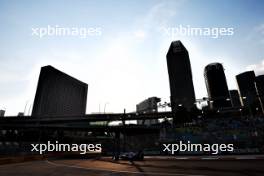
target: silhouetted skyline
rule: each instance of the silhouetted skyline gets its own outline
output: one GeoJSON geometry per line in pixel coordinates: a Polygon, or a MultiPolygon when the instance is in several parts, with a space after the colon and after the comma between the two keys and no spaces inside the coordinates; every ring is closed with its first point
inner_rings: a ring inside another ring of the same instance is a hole
{"type": "Polygon", "coordinates": [[[89,100],[87,104],[87,113],[96,112],[107,103],[106,112],[122,112],[125,107],[129,111],[135,111],[135,105],[146,97],[157,96],[169,102],[170,94],[166,63],[164,59],[170,43],[175,40],[181,40],[189,52],[192,67],[193,83],[197,98],[205,97],[207,93],[203,77],[203,69],[208,63],[217,62],[222,63],[224,67],[228,85],[230,89],[237,89],[235,75],[249,69],[255,70],[257,76],[261,74],[264,67],[262,63],[263,57],[263,1],[250,2],[228,1],[227,0],[214,2],[206,0],[202,3],[198,1],[137,1],[130,2],[74,1],[51,1],[39,2],[30,0],[25,2],[16,0],[11,2],[5,1],[0,1],[0,47],[0,109],[6,109],[6,115],[16,115],[26,109],[26,115],[30,110],[33,103],[36,86],[40,66],[51,65],[89,84],[89,100]],[[41,38],[32,34],[32,28],[47,28],[48,26],[66,28],[100,28],[101,35],[88,36],[84,38],[80,36],[46,36],[41,38]],[[194,28],[233,28],[233,35],[214,38],[210,36],[190,36],[184,35],[172,36],[172,30],[180,26],[194,28]]]}

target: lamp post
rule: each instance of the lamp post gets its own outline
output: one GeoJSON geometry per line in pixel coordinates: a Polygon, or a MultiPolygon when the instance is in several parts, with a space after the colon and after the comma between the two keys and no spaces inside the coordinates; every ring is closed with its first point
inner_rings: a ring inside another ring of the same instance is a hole
{"type": "Polygon", "coordinates": [[[108,102],[106,102],[104,106],[104,113],[105,115],[106,105],[110,103],[108,102]]]}

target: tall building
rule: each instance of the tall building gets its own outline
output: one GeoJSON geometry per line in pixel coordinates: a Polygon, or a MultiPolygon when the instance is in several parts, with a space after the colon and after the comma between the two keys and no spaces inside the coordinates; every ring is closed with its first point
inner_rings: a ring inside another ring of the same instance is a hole
{"type": "Polygon", "coordinates": [[[0,117],[4,117],[5,113],[5,110],[0,110],[0,117]]]}
{"type": "Polygon", "coordinates": [[[17,114],[18,117],[23,117],[24,116],[24,112],[18,112],[18,116],[17,114]]]}
{"type": "Polygon", "coordinates": [[[241,104],[238,90],[230,90],[229,93],[231,101],[232,107],[236,108],[237,107],[241,107],[241,104]]]}
{"type": "Polygon", "coordinates": [[[237,83],[239,90],[240,97],[241,103],[244,106],[256,106],[258,101],[257,94],[255,86],[255,75],[254,71],[246,71],[236,76],[237,83]]]}
{"type": "Polygon", "coordinates": [[[41,68],[41,69],[38,83],[32,112],[32,116],[63,116],[80,115],[84,115],[86,111],[86,107],[87,93],[88,85],[58,70],[51,66],[45,66],[41,68]]]}
{"type": "Polygon", "coordinates": [[[219,63],[214,63],[207,65],[204,70],[204,75],[207,91],[210,104],[210,107],[213,108],[217,109],[222,108],[231,107],[231,103],[229,93],[225,75],[223,66],[219,63]]]}
{"type": "MultiPolygon", "coordinates": [[[[139,113],[151,113],[158,112],[158,104],[161,100],[160,98],[156,97],[151,97],[143,101],[136,105],[136,112],[139,113]]],[[[158,123],[158,119],[153,119],[149,120],[138,120],[137,122],[138,124],[142,124],[144,123],[146,125],[156,124],[158,123]]]]}
{"type": "Polygon", "coordinates": [[[171,97],[170,96],[171,101],[171,105],[172,111],[176,111],[178,106],[183,106],[188,109],[192,108],[194,106],[195,100],[195,95],[192,77],[191,64],[190,65],[189,55],[187,50],[181,42],[182,41],[173,41],[170,46],[166,56],[167,58],[167,63],[169,78],[171,97]]]}
{"type": "Polygon", "coordinates": [[[162,101],[161,100],[160,98],[156,97],[151,97],[143,101],[136,105],[136,112],[141,113],[150,113],[157,112],[158,110],[158,102],[162,101]]]}
{"type": "Polygon", "coordinates": [[[256,84],[255,84],[257,92],[257,97],[258,95],[260,105],[263,113],[264,113],[264,75],[260,75],[256,77],[256,84]]]}

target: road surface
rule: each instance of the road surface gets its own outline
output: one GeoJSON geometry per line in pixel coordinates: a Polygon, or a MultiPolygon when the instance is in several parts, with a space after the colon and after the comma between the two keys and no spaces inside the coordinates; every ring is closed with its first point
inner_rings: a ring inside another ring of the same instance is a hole
{"type": "Polygon", "coordinates": [[[243,157],[235,159],[220,159],[211,158],[193,159],[182,157],[177,159],[152,157],[148,157],[143,161],[134,161],[136,162],[122,161],[114,162],[108,157],[103,158],[93,159],[51,159],[45,160],[3,165],[0,166],[0,176],[27,176],[31,175],[44,176],[96,176],[144,176],[142,175],[151,176],[208,176],[256,176],[264,176],[264,159],[243,158],[243,157]]]}

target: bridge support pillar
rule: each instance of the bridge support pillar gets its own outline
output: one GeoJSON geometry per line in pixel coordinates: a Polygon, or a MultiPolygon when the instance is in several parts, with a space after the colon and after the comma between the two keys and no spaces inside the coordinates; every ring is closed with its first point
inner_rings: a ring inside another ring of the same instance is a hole
{"type": "Polygon", "coordinates": [[[119,160],[120,152],[120,131],[116,131],[115,134],[115,141],[114,154],[113,159],[115,160],[119,160]]]}

